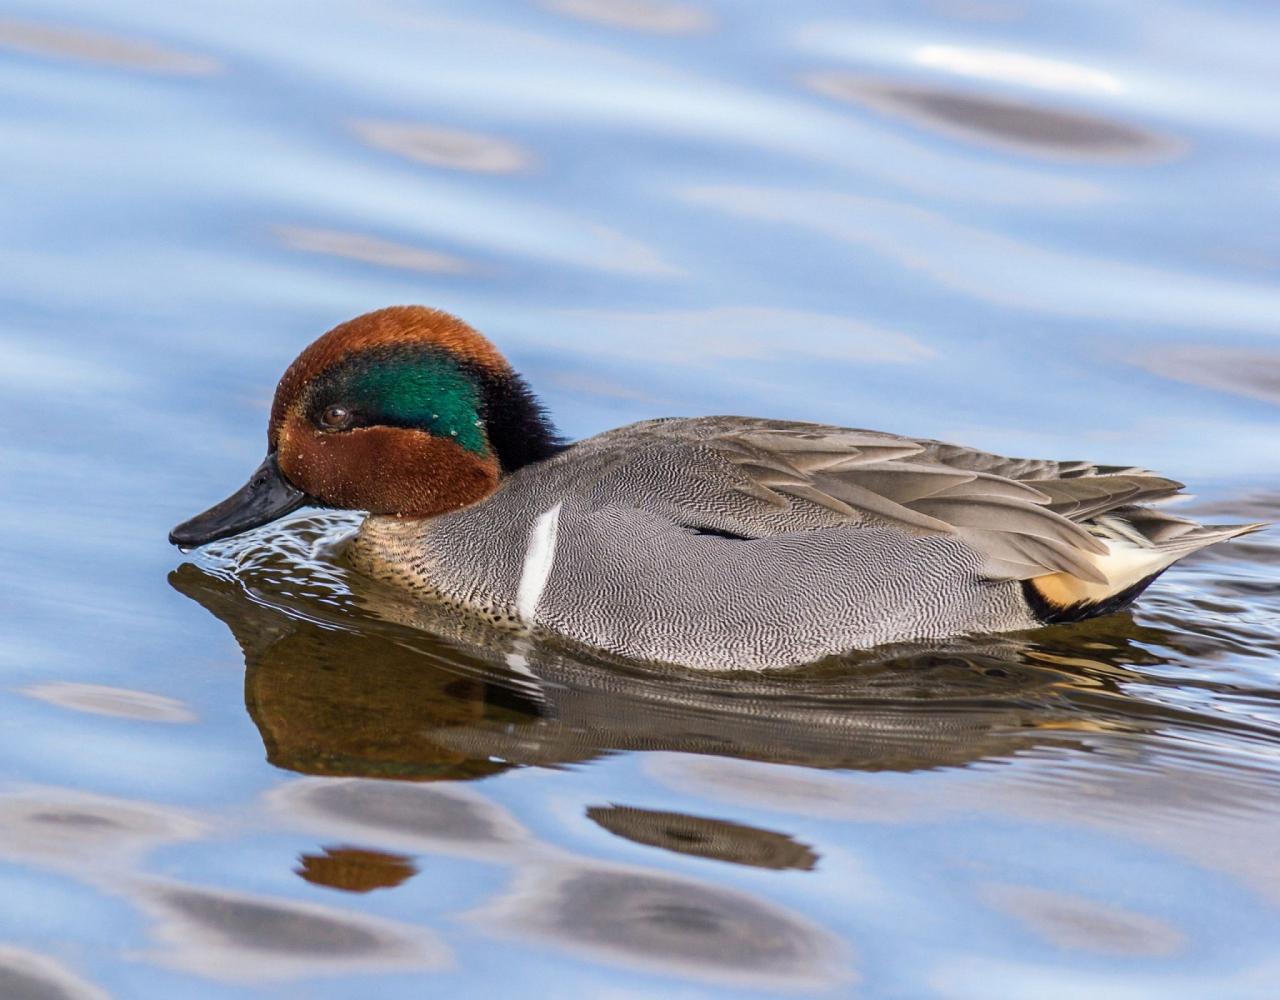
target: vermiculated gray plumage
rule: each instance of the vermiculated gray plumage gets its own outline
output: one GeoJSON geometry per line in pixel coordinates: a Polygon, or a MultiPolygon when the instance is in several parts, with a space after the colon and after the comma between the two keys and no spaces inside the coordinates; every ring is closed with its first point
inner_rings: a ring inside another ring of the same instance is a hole
{"type": "Polygon", "coordinates": [[[878,432],[738,417],[651,420],[606,432],[512,474],[485,501],[432,519],[369,518],[351,551],[357,567],[422,594],[628,657],[720,669],[784,666],[890,641],[1031,628],[1042,623],[1023,589],[1024,580],[1050,580],[1066,602],[1079,593],[1086,609],[1097,595],[1121,590],[1113,566],[1152,568],[1152,577],[1180,555],[1255,526],[1208,527],[1139,505],[1175,495],[1182,485],[1140,469],[1001,457],[969,449],[878,432]],[[536,583],[533,607],[521,607],[534,533],[550,516],[549,575],[536,583]]]}

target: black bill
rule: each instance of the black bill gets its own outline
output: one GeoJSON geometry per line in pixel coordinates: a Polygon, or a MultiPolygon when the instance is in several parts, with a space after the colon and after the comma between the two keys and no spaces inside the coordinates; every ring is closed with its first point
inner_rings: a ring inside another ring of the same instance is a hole
{"type": "Polygon", "coordinates": [[[197,546],[229,537],[270,522],[312,501],[307,495],[289,483],[280,472],[274,450],[267,457],[242,488],[215,506],[174,528],[168,536],[171,543],[185,548],[197,546]]]}

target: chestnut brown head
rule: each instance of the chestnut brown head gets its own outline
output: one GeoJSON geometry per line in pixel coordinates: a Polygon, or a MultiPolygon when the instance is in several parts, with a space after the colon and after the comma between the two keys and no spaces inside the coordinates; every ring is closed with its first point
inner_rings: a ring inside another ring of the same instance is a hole
{"type": "Polygon", "coordinates": [[[337,326],[305,349],[281,377],[268,424],[268,456],[246,486],[224,502],[174,529],[169,540],[183,546],[198,545],[261,525],[306,504],[427,518],[481,500],[496,488],[503,474],[554,454],[560,446],[542,410],[523,381],[485,338],[454,316],[418,305],[382,309],[337,326]]]}

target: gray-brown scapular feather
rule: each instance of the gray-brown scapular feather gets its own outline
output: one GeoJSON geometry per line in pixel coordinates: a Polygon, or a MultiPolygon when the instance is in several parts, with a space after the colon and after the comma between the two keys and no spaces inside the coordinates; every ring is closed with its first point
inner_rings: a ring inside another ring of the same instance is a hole
{"type": "MultiPolygon", "coordinates": [[[[885,524],[913,534],[952,534],[981,553],[988,578],[1018,580],[1061,571],[1098,584],[1107,582],[1085,554],[1105,554],[1108,548],[1091,532],[1091,518],[1174,496],[1183,485],[1140,469],[1081,462],[1007,458],[972,449],[874,431],[738,417],[715,417],[653,423],[666,448],[688,448],[690,464],[699,464],[694,453],[706,451],[727,461],[732,470],[722,486],[779,511],[795,509],[796,501],[823,508],[845,522],[885,524]]],[[[780,530],[796,531],[797,522],[779,519],[780,530]]],[[[707,467],[708,486],[715,482],[714,469],[707,467]]]]}

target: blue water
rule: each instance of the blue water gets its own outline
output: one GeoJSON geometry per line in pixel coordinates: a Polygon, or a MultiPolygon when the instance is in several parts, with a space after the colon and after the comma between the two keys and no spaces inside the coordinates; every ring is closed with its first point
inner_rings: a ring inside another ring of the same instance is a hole
{"type": "Polygon", "coordinates": [[[422,302],[457,312],[497,342],[572,437],[654,415],[733,412],[882,428],[1010,453],[1147,465],[1190,484],[1191,512],[1222,520],[1280,520],[1280,180],[1279,9],[1264,3],[936,0],[905,3],[684,4],[657,0],[157,4],[40,0],[0,11],[0,402],[0,555],[10,578],[0,610],[0,996],[50,998],[526,996],[1271,997],[1279,970],[1280,547],[1274,530],[1200,556],[1167,573],[1135,610],[1075,628],[875,653],[783,677],[708,678],[594,664],[538,649],[513,673],[507,649],[450,621],[409,627],[325,554],[350,518],[306,516],[191,559],[166,545],[167,529],[237,486],[259,461],[274,380],[303,345],[340,320],[389,303],[422,302]]]}

